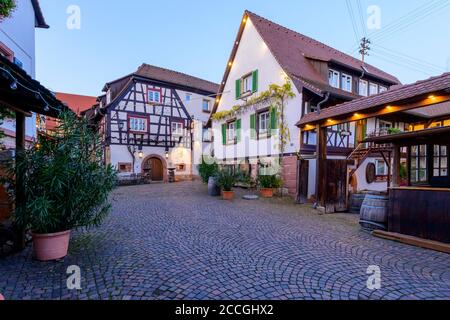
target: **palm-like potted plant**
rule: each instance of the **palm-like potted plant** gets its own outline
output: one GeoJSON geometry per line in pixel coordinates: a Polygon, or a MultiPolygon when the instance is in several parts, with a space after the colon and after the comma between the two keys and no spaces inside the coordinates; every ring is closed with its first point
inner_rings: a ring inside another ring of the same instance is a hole
{"type": "Polygon", "coordinates": [[[218,186],[222,189],[222,196],[224,200],[233,200],[234,198],[234,191],[232,190],[236,182],[236,175],[229,170],[227,169],[221,169],[223,170],[219,170],[216,174],[216,182],[218,186]]]}
{"type": "Polygon", "coordinates": [[[258,178],[258,182],[260,187],[260,191],[261,197],[266,198],[272,198],[274,193],[274,189],[279,188],[282,186],[282,180],[276,175],[260,175],[258,178]]]}
{"type": "Polygon", "coordinates": [[[13,219],[17,225],[25,230],[31,230],[35,257],[41,261],[48,261],[62,258],[67,255],[71,230],[82,227],[98,226],[106,216],[110,208],[108,197],[116,184],[116,173],[111,166],[103,164],[103,154],[100,136],[86,121],[69,112],[61,114],[59,127],[52,136],[40,137],[34,147],[17,154],[16,159],[10,165],[11,172],[21,172],[24,198],[20,203],[16,203],[16,209],[13,215],[13,219]]]}

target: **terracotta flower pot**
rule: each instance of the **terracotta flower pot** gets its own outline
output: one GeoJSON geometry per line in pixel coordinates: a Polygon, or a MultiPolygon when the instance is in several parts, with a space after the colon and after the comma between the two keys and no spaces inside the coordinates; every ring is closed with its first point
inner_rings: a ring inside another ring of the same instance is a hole
{"type": "Polygon", "coordinates": [[[33,240],[33,246],[36,259],[40,261],[50,261],[60,259],[67,256],[71,230],[62,232],[49,234],[32,234],[33,240]]]}
{"type": "Polygon", "coordinates": [[[5,299],[1,293],[0,296],[0,301],[4,301],[5,299]]]}
{"type": "Polygon", "coordinates": [[[235,195],[234,191],[222,191],[222,194],[223,200],[232,200],[234,199],[234,195],[235,195]]]}
{"type": "Polygon", "coordinates": [[[273,196],[273,189],[271,188],[261,188],[260,192],[261,196],[261,197],[266,198],[272,198],[273,196]]]}

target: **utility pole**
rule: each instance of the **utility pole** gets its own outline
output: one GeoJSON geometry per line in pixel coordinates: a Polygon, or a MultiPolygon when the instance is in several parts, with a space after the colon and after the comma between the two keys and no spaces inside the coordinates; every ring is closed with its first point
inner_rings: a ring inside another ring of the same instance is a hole
{"type": "Polygon", "coordinates": [[[359,53],[362,55],[362,61],[364,65],[365,60],[365,56],[369,56],[369,51],[371,50],[370,46],[371,42],[368,38],[364,37],[361,40],[359,53]]]}

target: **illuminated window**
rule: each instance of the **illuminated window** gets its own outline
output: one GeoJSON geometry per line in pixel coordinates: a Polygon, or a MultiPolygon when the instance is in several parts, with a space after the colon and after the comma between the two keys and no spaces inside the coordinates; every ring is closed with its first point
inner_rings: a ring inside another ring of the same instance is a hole
{"type": "Polygon", "coordinates": [[[447,177],[448,175],[448,159],[447,146],[434,145],[433,166],[433,176],[436,177],[447,177]]]}
{"type": "Polygon", "coordinates": [[[411,146],[411,161],[410,165],[411,181],[413,183],[418,183],[427,182],[428,178],[427,169],[428,168],[427,163],[427,145],[420,145],[418,146],[411,146]]]}

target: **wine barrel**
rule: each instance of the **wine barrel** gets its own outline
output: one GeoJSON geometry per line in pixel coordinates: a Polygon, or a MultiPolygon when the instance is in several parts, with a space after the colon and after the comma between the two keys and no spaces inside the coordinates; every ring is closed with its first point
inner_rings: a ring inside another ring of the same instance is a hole
{"type": "Polygon", "coordinates": [[[389,196],[385,195],[367,194],[362,204],[360,212],[360,224],[363,229],[371,231],[376,230],[387,230],[388,214],[388,208],[389,196]]]}
{"type": "Polygon", "coordinates": [[[221,191],[216,182],[216,181],[215,177],[209,177],[208,184],[208,193],[209,195],[214,197],[219,196],[221,195],[221,191]]]}
{"type": "Polygon", "coordinates": [[[350,197],[350,203],[349,212],[355,214],[360,214],[360,210],[364,200],[366,196],[366,193],[353,193],[350,197]]]}

